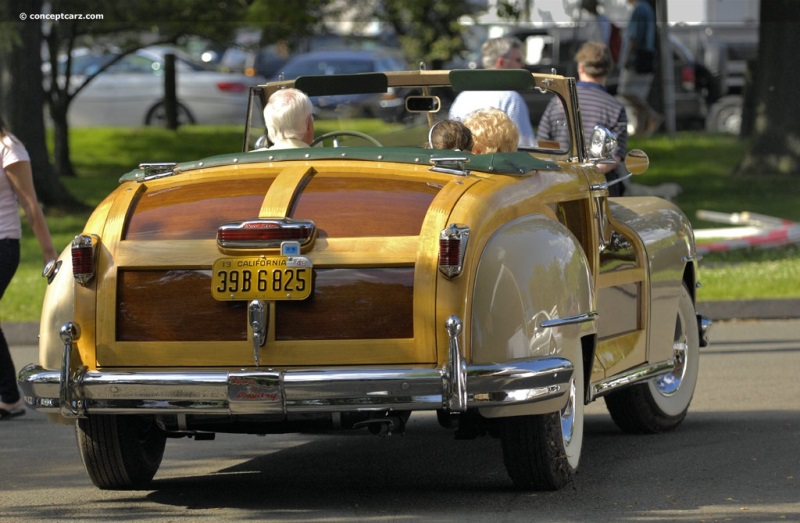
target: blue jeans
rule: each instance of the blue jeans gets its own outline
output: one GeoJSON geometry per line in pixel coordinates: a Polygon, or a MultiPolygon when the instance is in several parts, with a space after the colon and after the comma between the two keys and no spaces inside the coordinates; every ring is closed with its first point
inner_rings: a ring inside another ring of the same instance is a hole
{"type": "MultiPolygon", "coordinates": [[[[20,398],[16,373],[8,345],[1,329],[0,330],[0,401],[7,403],[16,403],[20,398]]],[[[3,295],[18,267],[20,258],[20,244],[18,239],[0,239],[0,300],[3,295]]]]}

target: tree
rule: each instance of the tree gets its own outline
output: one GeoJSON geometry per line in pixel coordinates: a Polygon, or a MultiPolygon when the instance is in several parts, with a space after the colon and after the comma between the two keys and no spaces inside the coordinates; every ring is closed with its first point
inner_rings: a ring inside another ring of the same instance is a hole
{"type": "Polygon", "coordinates": [[[399,40],[405,56],[413,65],[423,61],[431,68],[436,69],[441,67],[442,63],[464,50],[465,46],[462,36],[463,27],[461,17],[476,15],[479,7],[476,3],[459,0],[405,0],[403,1],[382,2],[382,7],[374,11],[374,15],[393,29],[399,40]]]}
{"type": "Polygon", "coordinates": [[[125,56],[147,45],[177,42],[179,38],[189,35],[205,36],[214,39],[227,39],[243,18],[247,8],[246,0],[160,0],[156,2],[109,2],[102,0],[51,0],[49,4],[50,12],[62,15],[84,15],[76,18],[66,17],[52,21],[45,26],[44,37],[48,50],[50,71],[46,95],[54,130],[54,157],[57,174],[64,176],[74,176],[75,172],[70,157],[68,111],[72,100],[97,76],[125,56]],[[102,50],[114,49],[117,58],[78,82],[73,81],[71,57],[75,48],[80,45],[102,50]],[[87,14],[103,16],[99,18],[86,19],[87,14]],[[60,61],[62,56],[65,60],[62,67],[60,61]]]}
{"type": "Polygon", "coordinates": [[[29,50],[41,48],[41,21],[28,19],[20,20],[19,13],[40,12],[42,0],[12,0],[5,5],[3,33],[7,39],[3,48],[5,56],[3,63],[4,75],[12,79],[3,90],[3,104],[8,125],[25,145],[30,155],[35,186],[39,200],[47,207],[61,207],[74,209],[82,205],[66,190],[57,177],[50,162],[45,136],[44,117],[44,101],[40,63],[29,50]]]}
{"type": "Polygon", "coordinates": [[[752,92],[751,125],[745,125],[750,131],[748,150],[737,168],[738,173],[800,174],[800,121],[797,116],[800,112],[800,99],[795,92],[800,80],[800,56],[796,51],[796,35],[800,14],[800,3],[796,0],[761,0],[760,4],[759,55],[756,72],[751,83],[752,92]]]}
{"type": "Polygon", "coordinates": [[[345,8],[344,2],[336,2],[332,0],[299,0],[287,1],[265,0],[253,0],[245,16],[245,24],[262,30],[261,44],[265,45],[278,42],[286,42],[291,46],[308,36],[324,31],[324,21],[338,18],[345,8]]]}

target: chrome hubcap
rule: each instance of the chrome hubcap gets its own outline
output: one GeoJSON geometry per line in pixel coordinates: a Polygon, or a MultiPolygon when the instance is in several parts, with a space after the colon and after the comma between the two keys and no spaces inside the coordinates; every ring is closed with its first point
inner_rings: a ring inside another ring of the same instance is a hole
{"type": "Polygon", "coordinates": [[[679,318],[677,328],[676,339],[673,345],[673,354],[674,366],[671,372],[656,379],[655,384],[661,394],[665,396],[670,396],[676,393],[682,383],[686,370],[688,344],[685,329],[685,323],[682,318],[679,318]]]}

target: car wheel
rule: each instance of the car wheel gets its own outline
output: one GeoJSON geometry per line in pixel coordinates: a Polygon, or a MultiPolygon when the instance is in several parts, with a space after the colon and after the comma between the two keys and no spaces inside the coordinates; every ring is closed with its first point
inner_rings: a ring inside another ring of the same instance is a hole
{"type": "MultiPolygon", "coordinates": [[[[165,126],[166,120],[166,108],[164,103],[160,102],[151,108],[146,117],[145,122],[146,126],[165,126]]],[[[177,109],[177,120],[179,125],[192,125],[196,123],[194,118],[187,108],[181,104],[178,104],[177,109]]]]}
{"type": "Polygon", "coordinates": [[[628,433],[657,433],[671,430],[677,427],[685,417],[692,399],[698,377],[700,341],[694,304],[688,290],[684,284],[679,300],[673,344],[674,348],[675,365],[671,372],[638,385],[610,394],[604,399],[612,418],[619,428],[628,433]]]}
{"type": "Polygon", "coordinates": [[[738,97],[726,97],[716,102],[710,109],[706,125],[706,129],[711,132],[725,133],[735,135],[740,134],[742,118],[742,100],[738,97]]]}
{"type": "Polygon", "coordinates": [[[574,359],[574,370],[569,389],[567,405],[560,411],[548,414],[512,417],[501,419],[501,439],[505,466],[516,488],[528,490],[557,490],[570,483],[573,479],[578,467],[583,441],[584,409],[584,400],[583,359],[579,356],[574,359]]]}
{"type": "Polygon", "coordinates": [[[79,419],[76,427],[78,447],[85,467],[92,481],[97,488],[119,490],[140,488],[148,484],[157,471],[162,460],[166,442],[166,435],[151,418],[142,416],[96,415],[79,419]]]}

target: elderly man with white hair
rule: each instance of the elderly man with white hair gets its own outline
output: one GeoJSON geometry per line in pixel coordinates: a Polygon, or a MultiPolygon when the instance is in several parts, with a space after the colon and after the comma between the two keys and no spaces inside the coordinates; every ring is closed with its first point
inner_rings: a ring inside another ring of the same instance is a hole
{"type": "Polygon", "coordinates": [[[266,124],[268,137],[272,145],[270,149],[308,148],[314,137],[314,122],[312,112],[312,104],[308,96],[300,90],[292,88],[285,88],[277,91],[271,95],[264,110],[264,119],[266,124]]]}

